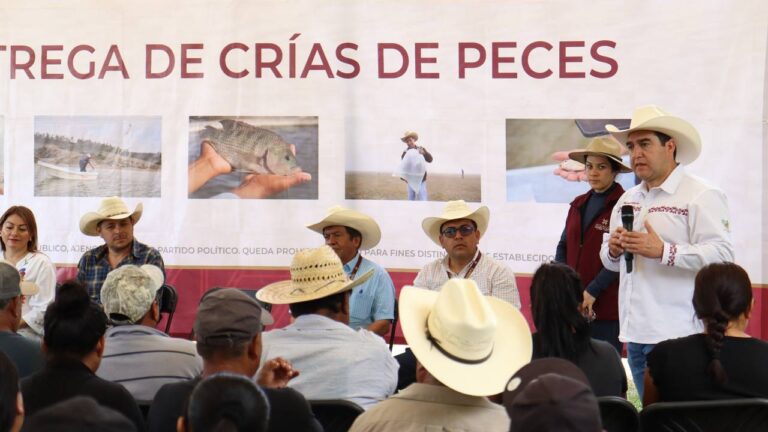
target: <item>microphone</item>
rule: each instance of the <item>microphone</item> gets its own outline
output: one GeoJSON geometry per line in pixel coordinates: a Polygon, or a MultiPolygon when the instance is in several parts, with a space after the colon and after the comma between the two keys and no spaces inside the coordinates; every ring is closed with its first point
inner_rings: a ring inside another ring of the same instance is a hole
{"type": "MultiPolygon", "coordinates": [[[[629,205],[623,205],[621,208],[621,218],[623,226],[627,231],[633,231],[634,215],[634,211],[633,206],[629,205]]],[[[626,266],[626,273],[632,273],[633,265],[633,253],[624,251],[624,255],[626,266]]]]}

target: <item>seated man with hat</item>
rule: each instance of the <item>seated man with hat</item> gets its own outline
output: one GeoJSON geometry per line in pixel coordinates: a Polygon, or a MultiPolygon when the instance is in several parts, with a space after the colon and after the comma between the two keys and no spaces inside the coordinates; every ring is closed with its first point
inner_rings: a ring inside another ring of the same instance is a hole
{"type": "Polygon", "coordinates": [[[89,236],[99,236],[104,240],[105,244],[85,252],[78,263],[77,279],[85,285],[92,299],[100,303],[101,287],[109,272],[123,265],[130,264],[138,265],[149,264],[159,267],[164,272],[164,264],[160,253],[155,249],[135,240],[133,232],[134,226],[141,218],[143,207],[141,203],[137,205],[134,211],[130,212],[126,204],[119,197],[110,197],[102,200],[99,209],[95,212],[89,212],[81,217],[79,226],[82,233],[89,236]]]}
{"type": "Polygon", "coordinates": [[[102,362],[96,374],[103,379],[121,384],[138,400],[148,401],[153,399],[158,389],[166,383],[192,379],[202,371],[202,360],[196,353],[195,344],[189,340],[170,337],[155,327],[161,319],[158,293],[164,282],[162,271],[157,266],[147,265],[140,266],[124,265],[109,273],[102,287],[102,304],[113,325],[105,334],[105,345],[102,362]]]}
{"type": "Polygon", "coordinates": [[[349,431],[354,432],[452,430],[487,432],[505,432],[509,430],[510,420],[502,407],[489,401],[486,397],[502,393],[508,379],[521,367],[530,361],[532,350],[530,331],[525,318],[512,304],[492,297],[483,296],[474,281],[465,279],[451,279],[444,284],[438,292],[409,286],[403,288],[400,297],[400,312],[401,324],[405,338],[417,358],[417,382],[359,416],[349,431]]]}
{"type": "Polygon", "coordinates": [[[422,225],[423,230],[432,241],[445,249],[447,256],[436,260],[423,267],[414,281],[415,286],[424,287],[436,291],[448,280],[456,277],[474,280],[483,295],[489,295],[507,301],[519,309],[521,305],[514,272],[507,266],[494,260],[479,250],[478,245],[481,238],[486,232],[489,223],[490,213],[488,207],[482,206],[473,212],[463,200],[447,202],[442,216],[424,218],[422,225]]]}
{"type": "Polygon", "coordinates": [[[349,279],[337,254],[328,245],[315,249],[306,249],[295,254],[290,267],[291,280],[270,284],[257,292],[257,298],[264,302],[274,304],[288,304],[295,321],[286,327],[264,333],[264,358],[281,357],[291,362],[300,374],[288,384],[309,399],[344,399],[367,408],[391,395],[396,388],[398,367],[382,338],[367,331],[355,331],[348,326],[350,307],[350,291],[358,287],[369,279],[373,273],[372,269],[353,280],[349,279]]]}
{"type": "Polygon", "coordinates": [[[317,223],[306,226],[310,229],[323,235],[326,244],[334,250],[344,265],[344,271],[352,281],[360,274],[373,270],[373,275],[353,290],[350,296],[350,311],[349,324],[353,329],[364,328],[382,336],[388,334],[394,315],[394,285],[390,276],[382,267],[363,257],[359,251],[371,249],[377,245],[381,237],[381,231],[375,220],[365,214],[338,206],[330,208],[325,218],[317,223]]]}

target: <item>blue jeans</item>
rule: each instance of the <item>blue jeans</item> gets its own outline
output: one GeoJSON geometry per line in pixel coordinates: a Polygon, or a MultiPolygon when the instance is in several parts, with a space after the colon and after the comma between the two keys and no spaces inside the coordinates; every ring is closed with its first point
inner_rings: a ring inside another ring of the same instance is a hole
{"type": "Polygon", "coordinates": [[[627,357],[634,382],[641,400],[642,400],[644,391],[644,374],[646,366],[646,360],[647,356],[654,348],[656,344],[644,344],[628,342],[627,345],[627,357]]]}
{"type": "Polygon", "coordinates": [[[422,181],[418,194],[409,186],[407,186],[408,192],[408,200],[428,201],[427,191],[426,186],[426,181],[422,181]]]}

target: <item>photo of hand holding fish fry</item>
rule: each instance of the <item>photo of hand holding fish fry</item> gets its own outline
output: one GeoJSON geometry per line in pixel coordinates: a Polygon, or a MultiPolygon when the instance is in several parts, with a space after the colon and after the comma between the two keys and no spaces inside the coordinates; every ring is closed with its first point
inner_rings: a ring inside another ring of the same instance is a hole
{"type": "Polygon", "coordinates": [[[190,123],[188,194],[190,198],[240,198],[255,199],[264,198],[317,199],[317,182],[311,180],[317,176],[317,117],[252,117],[248,118],[192,117],[190,123]]]}

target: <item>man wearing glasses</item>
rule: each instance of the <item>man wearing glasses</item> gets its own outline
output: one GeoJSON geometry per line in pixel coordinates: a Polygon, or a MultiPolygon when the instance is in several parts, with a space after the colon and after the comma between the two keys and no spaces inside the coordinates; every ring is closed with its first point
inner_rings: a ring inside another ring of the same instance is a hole
{"type": "Polygon", "coordinates": [[[478,248],[479,240],[486,232],[490,218],[489,209],[484,205],[473,212],[463,200],[448,202],[441,216],[425,218],[421,225],[429,238],[446,250],[447,256],[427,264],[418,274],[412,285],[437,291],[449,279],[455,277],[474,280],[483,294],[493,296],[511,303],[519,309],[521,304],[514,274],[510,268],[482,253],[478,248]]]}

